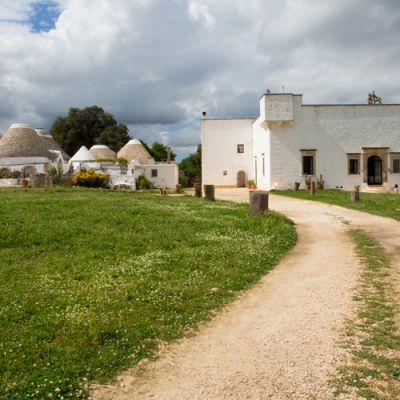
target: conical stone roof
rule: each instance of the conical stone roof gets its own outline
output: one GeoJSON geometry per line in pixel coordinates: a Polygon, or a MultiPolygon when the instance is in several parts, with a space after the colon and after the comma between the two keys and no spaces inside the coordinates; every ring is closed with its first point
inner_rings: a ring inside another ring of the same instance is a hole
{"type": "Polygon", "coordinates": [[[94,145],[90,148],[89,152],[97,159],[108,158],[116,158],[116,153],[107,146],[105,145],[94,145]]]}
{"type": "Polygon", "coordinates": [[[62,150],[58,143],[54,140],[53,136],[47,131],[43,129],[35,129],[35,130],[38,135],[45,143],[48,150],[53,150],[60,151],[62,155],[64,160],[68,161],[71,157],[63,150],[62,150]]]}
{"type": "Polygon", "coordinates": [[[148,164],[153,161],[153,159],[146,149],[138,139],[132,139],[118,152],[117,156],[122,157],[127,159],[129,163],[133,160],[137,160],[143,165],[148,164]]]}
{"type": "Polygon", "coordinates": [[[79,162],[96,161],[95,157],[90,153],[86,146],[82,146],[78,151],[70,160],[70,162],[79,162]]]}
{"type": "Polygon", "coordinates": [[[45,141],[40,137],[32,127],[26,124],[12,124],[5,133],[0,142],[0,157],[48,157],[48,148],[45,141]]]}

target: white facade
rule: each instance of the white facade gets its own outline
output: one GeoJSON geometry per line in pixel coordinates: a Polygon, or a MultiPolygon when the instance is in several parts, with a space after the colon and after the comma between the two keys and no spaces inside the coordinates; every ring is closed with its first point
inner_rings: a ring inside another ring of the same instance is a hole
{"type": "Polygon", "coordinates": [[[153,163],[155,164],[136,165],[134,169],[134,174],[135,178],[137,178],[142,175],[143,175],[152,183],[153,187],[157,187],[167,189],[171,189],[175,190],[179,182],[179,170],[177,164],[173,163],[153,163]]]}
{"type": "Polygon", "coordinates": [[[202,160],[202,180],[203,184],[215,184],[221,186],[237,186],[238,172],[243,171],[245,175],[245,182],[249,179],[253,179],[253,127],[254,118],[248,118],[246,119],[202,119],[201,124],[202,160]],[[238,146],[243,145],[243,152],[238,152],[238,146]]]}
{"type": "MultiPolygon", "coordinates": [[[[306,177],[315,181],[322,175],[325,188],[338,187],[350,190],[356,185],[360,185],[363,190],[378,188],[389,190],[400,183],[400,105],[302,105],[302,95],[284,94],[266,94],[260,100],[260,115],[249,127],[238,120],[202,120],[203,170],[203,183],[225,186],[228,180],[222,176],[221,171],[228,169],[234,173],[245,167],[248,176],[256,181],[258,188],[267,190],[292,188],[295,182],[305,183],[306,177]],[[252,149],[239,164],[235,150],[237,143],[251,142],[252,149]]],[[[230,180],[228,184],[234,185],[234,180],[230,180]]]]}

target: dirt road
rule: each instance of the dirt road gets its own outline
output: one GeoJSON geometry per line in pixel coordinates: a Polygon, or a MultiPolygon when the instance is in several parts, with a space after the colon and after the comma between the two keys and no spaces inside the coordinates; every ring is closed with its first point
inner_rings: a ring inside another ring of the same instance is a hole
{"type": "MultiPolygon", "coordinates": [[[[342,221],[361,226],[375,236],[392,256],[400,271],[400,224],[394,221],[332,206],[271,195],[270,202],[271,208],[283,213],[296,222],[299,239],[295,248],[274,271],[265,276],[258,284],[226,308],[194,337],[182,340],[169,346],[161,355],[158,361],[146,364],[142,373],[138,374],[136,370],[129,371],[119,378],[119,385],[97,388],[92,395],[94,400],[157,399],[161,400],[250,399],[329,399],[333,396],[327,380],[343,356],[337,340],[344,327],[345,319],[352,316],[352,289],[358,280],[359,264],[355,257],[352,244],[346,234],[347,225],[342,221]]],[[[238,201],[248,201],[247,190],[226,190],[217,190],[217,198],[238,201]]]]}

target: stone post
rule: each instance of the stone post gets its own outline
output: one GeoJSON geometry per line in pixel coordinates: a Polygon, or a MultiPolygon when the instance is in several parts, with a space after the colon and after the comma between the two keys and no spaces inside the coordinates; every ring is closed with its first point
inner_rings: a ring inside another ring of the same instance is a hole
{"type": "Polygon", "coordinates": [[[215,186],[213,185],[204,185],[204,193],[205,199],[206,199],[210,201],[215,201],[215,186]]]}
{"type": "Polygon", "coordinates": [[[195,183],[194,185],[195,197],[202,197],[202,187],[201,183],[195,183]]]}
{"type": "Polygon", "coordinates": [[[249,214],[252,216],[261,216],[264,212],[269,210],[268,209],[269,193],[265,191],[249,191],[250,195],[249,214]]]}
{"type": "Polygon", "coordinates": [[[310,195],[315,195],[316,185],[316,184],[313,180],[310,185],[310,195]]]}
{"type": "Polygon", "coordinates": [[[351,194],[351,202],[358,202],[360,198],[359,193],[359,191],[352,191],[351,194]]]}

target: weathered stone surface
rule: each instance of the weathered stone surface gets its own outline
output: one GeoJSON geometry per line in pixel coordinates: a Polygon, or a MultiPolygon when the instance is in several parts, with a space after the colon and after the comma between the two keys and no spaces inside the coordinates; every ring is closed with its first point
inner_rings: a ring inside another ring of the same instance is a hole
{"type": "Polygon", "coordinates": [[[252,216],[260,216],[265,212],[269,209],[268,208],[269,193],[265,191],[250,191],[250,195],[249,214],[252,216]]]}
{"type": "Polygon", "coordinates": [[[312,183],[311,181],[310,188],[310,195],[315,195],[316,185],[317,184],[313,181],[312,183]]]}
{"type": "Polygon", "coordinates": [[[38,173],[34,173],[30,175],[30,186],[34,188],[52,184],[52,180],[51,177],[47,176],[46,174],[38,173]]]}
{"type": "Polygon", "coordinates": [[[198,197],[202,197],[202,187],[201,183],[196,183],[194,184],[195,196],[198,197]]]}
{"type": "Polygon", "coordinates": [[[352,191],[351,194],[351,202],[358,202],[360,197],[359,195],[359,191],[352,191]]]}
{"type": "Polygon", "coordinates": [[[205,199],[212,201],[215,201],[215,186],[213,185],[204,185],[204,193],[205,199]]]}

